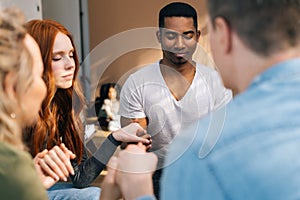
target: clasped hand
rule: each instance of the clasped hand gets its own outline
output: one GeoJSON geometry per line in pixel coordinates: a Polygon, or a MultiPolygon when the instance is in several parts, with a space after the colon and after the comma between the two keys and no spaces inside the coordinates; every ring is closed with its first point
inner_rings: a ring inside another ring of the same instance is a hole
{"type": "Polygon", "coordinates": [[[39,153],[34,157],[34,161],[35,167],[38,172],[43,184],[46,189],[50,188],[53,185],[60,180],[67,181],[67,179],[69,175],[70,174],[74,175],[74,170],[72,165],[69,159],[73,159],[77,156],[73,153],[63,144],[59,145],[61,146],[55,146],[50,150],[46,149],[39,153]]]}
{"type": "Polygon", "coordinates": [[[155,154],[146,152],[146,148],[141,142],[136,145],[131,144],[127,146],[125,150],[121,151],[117,157],[112,157],[109,162],[107,166],[107,170],[108,172],[104,180],[102,185],[101,200],[116,200],[123,196],[127,200],[135,199],[140,196],[149,195],[153,195],[152,175],[156,168],[157,162],[157,158],[155,154]]]}
{"type": "Polygon", "coordinates": [[[138,123],[132,123],[112,133],[113,137],[118,141],[123,142],[122,146],[121,144],[121,149],[125,149],[128,144],[136,144],[139,142],[143,143],[146,147],[146,150],[149,150],[151,147],[152,140],[150,135],[146,133],[146,129],[145,131],[138,123]]]}

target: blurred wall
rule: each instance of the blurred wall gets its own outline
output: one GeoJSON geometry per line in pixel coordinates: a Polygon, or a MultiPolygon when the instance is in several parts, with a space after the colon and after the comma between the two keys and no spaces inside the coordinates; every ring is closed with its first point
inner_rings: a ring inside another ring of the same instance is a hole
{"type": "MultiPolygon", "coordinates": [[[[62,24],[72,33],[76,48],[79,58],[80,64],[89,52],[89,36],[88,17],[87,10],[88,0],[42,0],[42,7],[43,19],[50,19],[58,21],[62,24]]],[[[88,102],[91,95],[90,92],[90,85],[89,81],[90,77],[90,70],[89,66],[84,66],[82,65],[79,71],[78,77],[81,81],[84,92],[85,97],[86,95],[88,102]]]]}
{"type": "Polygon", "coordinates": [[[42,0],[43,10],[43,19],[51,19],[59,22],[65,26],[73,35],[73,38],[75,43],[79,58],[81,60],[82,55],[81,50],[81,38],[80,17],[80,5],[79,1],[69,0],[42,0]]]}
{"type": "Polygon", "coordinates": [[[21,0],[1,0],[0,2],[0,6],[5,7],[16,6],[20,8],[24,13],[26,17],[27,20],[36,19],[42,19],[42,4],[41,0],[25,0],[27,1],[21,0]]]}
{"type": "MultiPolygon", "coordinates": [[[[161,58],[161,52],[159,44],[156,40],[155,32],[158,25],[158,14],[160,9],[165,5],[174,1],[166,0],[112,0],[108,1],[104,0],[89,0],[88,9],[89,17],[90,53],[89,57],[91,69],[91,99],[98,95],[97,86],[108,82],[118,82],[122,85],[124,81],[131,72],[144,65],[155,61],[161,58]]],[[[185,2],[189,3],[197,10],[198,16],[198,26],[202,33],[199,43],[205,52],[209,52],[209,47],[207,42],[206,19],[206,13],[204,0],[186,0],[185,2]]]]}

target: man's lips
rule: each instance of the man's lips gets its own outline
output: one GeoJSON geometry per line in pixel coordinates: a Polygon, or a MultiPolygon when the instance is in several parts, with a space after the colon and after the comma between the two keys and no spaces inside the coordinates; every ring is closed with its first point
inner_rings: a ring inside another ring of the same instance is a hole
{"type": "Polygon", "coordinates": [[[177,57],[186,57],[187,53],[185,52],[178,52],[173,54],[177,57]]]}

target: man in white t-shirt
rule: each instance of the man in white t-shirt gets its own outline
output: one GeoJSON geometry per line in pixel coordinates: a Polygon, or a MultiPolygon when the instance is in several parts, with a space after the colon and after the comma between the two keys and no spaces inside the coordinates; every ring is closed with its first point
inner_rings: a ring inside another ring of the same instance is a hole
{"type": "Polygon", "coordinates": [[[168,163],[163,163],[168,146],[179,131],[182,124],[191,122],[197,120],[205,115],[209,112],[228,103],[232,97],[232,93],[224,87],[221,79],[217,72],[213,69],[199,64],[192,60],[200,36],[200,32],[197,27],[197,14],[194,8],[185,3],[171,3],[161,9],[159,16],[159,31],[157,31],[157,38],[161,45],[163,54],[163,58],[157,62],[143,68],[129,76],[122,88],[120,100],[120,106],[121,124],[124,126],[132,122],[137,122],[144,127],[147,127],[147,132],[152,136],[152,146],[150,150],[158,155],[159,160],[157,168],[158,170],[154,176],[154,190],[158,198],[160,170],[168,163]]]}

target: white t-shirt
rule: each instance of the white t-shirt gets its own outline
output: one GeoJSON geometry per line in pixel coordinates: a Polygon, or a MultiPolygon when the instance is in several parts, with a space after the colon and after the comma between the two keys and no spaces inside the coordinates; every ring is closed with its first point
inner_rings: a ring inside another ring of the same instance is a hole
{"type": "Polygon", "coordinates": [[[167,86],[160,70],[159,61],[139,70],[129,76],[122,88],[120,102],[120,115],[126,118],[143,118],[148,117],[149,121],[147,131],[152,137],[152,146],[151,151],[157,154],[159,158],[163,158],[165,155],[167,146],[179,131],[182,124],[191,122],[197,120],[212,110],[217,108],[229,102],[232,97],[231,91],[225,88],[219,75],[214,69],[198,64],[196,66],[196,72],[193,80],[185,95],[180,100],[176,100],[167,86]]]}

